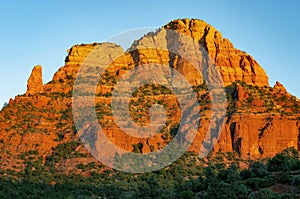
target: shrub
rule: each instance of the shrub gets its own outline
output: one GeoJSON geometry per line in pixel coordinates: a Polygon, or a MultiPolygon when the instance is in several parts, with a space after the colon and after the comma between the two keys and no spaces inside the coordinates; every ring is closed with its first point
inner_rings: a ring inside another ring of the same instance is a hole
{"type": "Polygon", "coordinates": [[[292,185],[295,186],[300,186],[300,176],[294,176],[291,181],[292,181],[292,185]]]}
{"type": "Polygon", "coordinates": [[[280,199],[293,199],[294,197],[289,193],[285,193],[280,195],[280,199]]]}
{"type": "Polygon", "coordinates": [[[278,199],[280,198],[279,194],[268,189],[263,189],[257,192],[252,192],[249,196],[248,198],[251,199],[278,199]]]}
{"type": "Polygon", "coordinates": [[[253,162],[250,167],[251,171],[258,177],[264,177],[268,175],[268,173],[266,165],[261,162],[253,162]]]}
{"type": "Polygon", "coordinates": [[[290,182],[290,178],[288,174],[286,173],[288,172],[281,172],[283,171],[279,172],[278,176],[278,180],[279,182],[288,184],[290,182]]]}
{"type": "Polygon", "coordinates": [[[287,171],[300,169],[300,165],[299,154],[297,150],[293,148],[289,148],[283,151],[284,152],[279,153],[268,161],[268,171],[287,171]]]}
{"type": "Polygon", "coordinates": [[[255,177],[255,174],[250,170],[244,170],[240,172],[241,178],[243,179],[247,179],[255,177]]]}
{"type": "Polygon", "coordinates": [[[250,187],[254,190],[259,190],[261,188],[266,188],[271,186],[275,183],[272,181],[267,179],[261,178],[250,178],[246,181],[246,185],[250,187]]]}

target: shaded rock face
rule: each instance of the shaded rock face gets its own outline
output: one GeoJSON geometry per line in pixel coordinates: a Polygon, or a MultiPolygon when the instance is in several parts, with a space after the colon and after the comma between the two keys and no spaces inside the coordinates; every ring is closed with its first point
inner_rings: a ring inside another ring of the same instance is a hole
{"type": "Polygon", "coordinates": [[[33,95],[38,93],[42,93],[44,90],[42,76],[42,66],[38,65],[34,67],[30,76],[28,80],[27,87],[26,95],[33,95]]]}
{"type": "MultiPolygon", "coordinates": [[[[178,129],[181,113],[176,97],[165,88],[149,87],[143,89],[130,99],[130,106],[131,116],[137,124],[145,125],[149,123],[149,104],[161,103],[166,109],[167,121],[162,132],[146,139],[130,136],[121,130],[115,122],[111,112],[111,95],[116,83],[126,72],[140,65],[151,64],[168,65],[181,73],[197,91],[201,112],[200,127],[195,139],[189,150],[198,153],[209,127],[217,127],[211,121],[211,111],[210,96],[205,88],[202,74],[198,73],[190,64],[184,61],[181,57],[156,48],[171,48],[174,41],[168,40],[165,29],[170,29],[178,31],[190,37],[204,48],[215,63],[226,87],[228,104],[227,113],[220,137],[215,146],[213,151],[236,152],[245,158],[259,158],[272,156],[288,147],[299,149],[300,115],[300,103],[295,97],[289,94],[278,81],[272,89],[268,84],[268,77],[262,68],[251,56],[246,53],[234,48],[231,42],[223,37],[215,28],[200,20],[181,19],[183,20],[174,20],[156,32],[147,35],[134,42],[129,51],[124,51],[119,45],[108,43],[100,43],[76,45],[69,49],[64,65],[54,75],[52,81],[44,85],[42,81],[42,66],[35,66],[28,81],[26,96],[18,96],[10,101],[9,105],[0,112],[0,141],[0,156],[4,157],[7,167],[11,168],[14,163],[18,161],[18,155],[31,150],[36,150],[44,157],[55,152],[54,148],[58,145],[72,142],[78,139],[78,133],[84,130],[74,128],[72,108],[72,94],[74,82],[78,74],[81,64],[86,61],[86,57],[96,48],[100,48],[103,52],[110,52],[111,57],[121,55],[108,66],[97,86],[95,100],[97,116],[104,132],[110,141],[122,149],[132,152],[135,146],[141,146],[138,151],[145,153],[161,149],[168,144],[178,129]],[[6,149],[12,154],[9,158],[5,153],[6,149]],[[146,45],[150,49],[144,49],[146,45]]],[[[63,160],[57,163],[58,167],[69,172],[76,168],[76,164],[94,161],[92,157],[63,160]]],[[[192,48],[186,46],[178,45],[178,52],[191,52],[191,60],[196,63],[201,62],[202,57],[195,53],[192,48]]],[[[99,79],[99,74],[86,74],[99,79]]],[[[85,151],[84,146],[78,146],[79,150],[85,151]]],[[[96,140],[97,143],[101,149],[101,140],[96,140]]],[[[157,84],[167,79],[159,79],[157,84]]],[[[183,38],[177,38],[177,42],[183,38]]],[[[86,124],[88,130],[90,124],[86,124]]],[[[200,63],[199,68],[203,69],[200,63]]],[[[104,58],[100,56],[100,60],[104,58]]]]}

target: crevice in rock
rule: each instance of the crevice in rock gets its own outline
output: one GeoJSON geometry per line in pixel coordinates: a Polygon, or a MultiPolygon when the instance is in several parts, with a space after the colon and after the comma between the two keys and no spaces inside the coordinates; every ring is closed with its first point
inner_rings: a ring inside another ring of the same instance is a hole
{"type": "Polygon", "coordinates": [[[193,39],[194,39],[192,35],[193,33],[192,29],[192,25],[193,21],[191,19],[189,22],[188,28],[190,32],[190,34],[192,38],[193,39]]]}
{"type": "Polygon", "coordinates": [[[255,63],[254,65],[253,60],[251,57],[252,56],[247,55],[249,56],[246,57],[250,64],[251,71],[251,75],[252,83],[255,83],[256,75],[255,68],[254,67],[255,63]]]}
{"type": "MultiPolygon", "coordinates": [[[[217,62],[217,57],[220,52],[219,45],[216,41],[214,41],[215,49],[216,49],[214,61],[215,61],[216,64],[217,62]]],[[[217,38],[217,30],[214,34],[214,38],[217,38]]]]}
{"type": "Polygon", "coordinates": [[[130,51],[129,52],[129,53],[134,61],[135,67],[139,65],[140,59],[139,53],[137,49],[134,50],[130,51]]]}
{"type": "Polygon", "coordinates": [[[268,127],[272,125],[273,117],[272,119],[269,115],[266,119],[266,123],[260,130],[259,128],[258,142],[258,146],[259,144],[258,150],[261,155],[263,155],[264,151],[263,142],[264,144],[263,137],[265,132],[268,128],[268,127]]]}
{"type": "Polygon", "coordinates": [[[245,71],[246,70],[245,66],[246,68],[244,61],[244,56],[241,56],[240,59],[239,64],[242,70],[245,71]]]}
{"type": "Polygon", "coordinates": [[[225,88],[225,90],[227,97],[227,105],[226,109],[227,109],[226,113],[228,117],[226,123],[228,124],[233,115],[236,111],[237,96],[238,96],[236,83],[235,83],[231,86],[229,86],[225,88]]]}
{"type": "Polygon", "coordinates": [[[199,43],[206,51],[208,54],[208,50],[206,38],[209,32],[210,28],[209,26],[206,26],[204,30],[204,33],[202,37],[200,38],[199,43]]]}
{"type": "Polygon", "coordinates": [[[219,53],[219,43],[218,45],[215,41],[214,43],[216,50],[214,60],[216,64],[217,61],[217,57],[219,53]]]}
{"type": "Polygon", "coordinates": [[[231,139],[232,150],[234,150],[234,138],[236,127],[236,122],[232,122],[234,123],[231,123],[230,127],[230,131],[231,139]]]}
{"type": "Polygon", "coordinates": [[[268,122],[264,125],[266,126],[263,126],[260,130],[259,128],[259,132],[260,132],[258,137],[260,138],[258,139],[262,138],[267,128],[271,125],[272,125],[273,118],[269,117],[266,119],[266,122],[268,122]]]}
{"type": "Polygon", "coordinates": [[[258,150],[261,155],[263,155],[264,151],[262,146],[259,146],[258,150]]]}
{"type": "Polygon", "coordinates": [[[298,130],[298,150],[300,150],[300,125],[298,120],[297,124],[298,130]]]}
{"type": "Polygon", "coordinates": [[[238,123],[235,122],[231,123],[230,127],[230,131],[231,139],[232,150],[238,153],[239,154],[241,154],[241,147],[242,139],[241,137],[237,138],[235,138],[236,136],[236,132],[237,124],[238,123]]]}

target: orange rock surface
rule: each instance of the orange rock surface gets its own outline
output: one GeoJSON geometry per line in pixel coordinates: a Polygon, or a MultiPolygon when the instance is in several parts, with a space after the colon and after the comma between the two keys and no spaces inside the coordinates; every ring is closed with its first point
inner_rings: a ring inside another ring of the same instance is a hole
{"type": "Polygon", "coordinates": [[[42,66],[38,65],[34,67],[30,76],[28,80],[27,89],[26,95],[31,95],[39,93],[42,93],[44,90],[43,86],[42,73],[42,66]]]}
{"type": "Polygon", "coordinates": [[[169,28],[181,32],[190,36],[197,42],[201,43],[208,52],[211,58],[215,61],[216,65],[220,67],[220,72],[223,78],[224,83],[226,86],[231,84],[233,82],[239,80],[251,85],[268,86],[268,77],[263,69],[251,56],[244,52],[234,48],[233,44],[227,39],[222,37],[221,33],[217,31],[214,27],[201,20],[193,19],[184,19],[180,20],[175,20],[166,25],[165,28],[169,28]]]}
{"type": "MultiPolygon", "coordinates": [[[[164,29],[172,29],[187,35],[204,48],[216,65],[226,88],[228,107],[224,125],[213,151],[236,152],[245,158],[259,158],[272,156],[288,147],[299,149],[300,127],[300,103],[298,99],[287,92],[283,85],[277,82],[273,89],[268,83],[268,77],[262,67],[249,55],[233,47],[232,43],[213,27],[203,21],[194,19],[173,20],[155,33],[146,35],[133,43],[130,49],[126,52],[118,45],[109,43],[76,45],[69,49],[64,65],[54,75],[52,80],[43,86],[41,66],[35,66],[28,80],[27,91],[25,95],[16,96],[0,113],[0,152],[2,164],[0,169],[11,168],[16,162],[21,170],[23,163],[19,159],[19,155],[34,149],[45,159],[56,153],[57,146],[78,140],[78,133],[85,129],[75,129],[73,118],[72,107],[72,98],[73,86],[82,63],[87,61],[87,57],[96,47],[107,53],[113,57],[119,55],[117,59],[105,60],[112,62],[102,74],[102,79],[97,85],[95,101],[98,120],[110,141],[124,150],[133,151],[136,144],[142,144],[141,152],[146,153],[160,149],[167,145],[172,138],[171,132],[177,129],[180,122],[181,111],[175,96],[164,88],[144,88],[136,93],[130,100],[130,110],[132,119],[139,125],[149,124],[149,105],[157,103],[164,105],[167,114],[167,123],[161,132],[152,137],[146,139],[129,136],[119,128],[112,117],[110,104],[112,92],[116,83],[126,72],[137,66],[147,64],[154,64],[167,65],[178,70],[195,88],[202,87],[197,92],[201,112],[200,127],[190,150],[198,153],[210,125],[216,127],[211,121],[211,111],[210,96],[203,84],[203,75],[198,73],[192,65],[178,56],[156,48],[169,45],[170,41],[164,37],[164,29]],[[148,50],[142,46],[151,46],[148,50]]],[[[68,173],[76,168],[76,164],[94,161],[90,156],[85,158],[81,156],[74,158],[66,158],[55,165],[68,173]]],[[[203,58],[194,53],[191,60],[200,62],[203,58]]],[[[178,51],[193,50],[179,44],[178,51]]],[[[86,150],[79,144],[76,150],[86,154],[86,150]]],[[[92,78],[97,78],[100,74],[87,72],[92,78]]],[[[160,79],[156,82],[157,84],[168,79],[160,79]]]]}

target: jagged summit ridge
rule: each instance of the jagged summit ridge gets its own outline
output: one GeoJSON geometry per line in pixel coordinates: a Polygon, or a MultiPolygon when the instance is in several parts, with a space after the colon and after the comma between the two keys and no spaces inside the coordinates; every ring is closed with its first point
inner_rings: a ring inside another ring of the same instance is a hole
{"type": "MultiPolygon", "coordinates": [[[[225,86],[229,85],[233,82],[238,81],[242,81],[248,84],[259,86],[269,86],[268,81],[268,77],[263,68],[248,54],[240,50],[234,48],[233,44],[227,39],[222,37],[222,34],[212,26],[201,20],[195,19],[180,19],[172,21],[155,32],[147,34],[141,38],[133,42],[133,45],[125,52],[130,52],[125,55],[127,61],[124,64],[139,66],[138,65],[150,63],[165,64],[173,63],[171,67],[175,68],[180,72],[188,79],[198,79],[198,81],[191,82],[193,85],[202,84],[202,78],[201,74],[196,75],[195,71],[183,64],[178,64],[178,62],[174,62],[175,57],[170,57],[168,53],[160,52],[156,50],[143,49],[144,46],[149,46],[153,48],[167,48],[171,41],[167,41],[163,34],[164,29],[170,29],[186,35],[190,37],[196,42],[206,49],[210,57],[216,64],[222,77],[225,86]]],[[[53,80],[57,81],[71,76],[75,76],[81,63],[85,60],[86,56],[96,47],[111,48],[121,49],[120,45],[105,43],[95,43],[89,44],[76,45],[68,50],[68,55],[66,58],[66,64],[54,76],[53,80]]],[[[184,51],[184,46],[182,48],[184,51]]]]}

